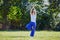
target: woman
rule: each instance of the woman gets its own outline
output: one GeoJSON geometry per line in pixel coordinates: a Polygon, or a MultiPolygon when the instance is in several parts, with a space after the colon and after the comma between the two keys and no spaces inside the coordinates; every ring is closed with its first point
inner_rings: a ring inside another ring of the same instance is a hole
{"type": "Polygon", "coordinates": [[[30,11],[30,14],[31,20],[26,26],[27,29],[30,30],[31,30],[30,36],[33,37],[35,33],[36,27],[36,15],[37,17],[36,8],[35,10],[34,5],[30,11]]]}

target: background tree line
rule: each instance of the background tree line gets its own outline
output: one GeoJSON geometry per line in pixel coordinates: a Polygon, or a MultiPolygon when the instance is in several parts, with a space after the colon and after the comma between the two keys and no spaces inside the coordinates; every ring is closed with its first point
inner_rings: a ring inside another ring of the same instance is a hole
{"type": "Polygon", "coordinates": [[[44,0],[0,0],[0,30],[26,30],[25,25],[26,27],[26,25],[30,20],[29,12],[31,8],[32,3],[33,4],[37,6],[35,7],[37,11],[37,30],[60,30],[60,0],[48,0],[49,4],[50,5],[45,5],[44,2],[44,0]]]}

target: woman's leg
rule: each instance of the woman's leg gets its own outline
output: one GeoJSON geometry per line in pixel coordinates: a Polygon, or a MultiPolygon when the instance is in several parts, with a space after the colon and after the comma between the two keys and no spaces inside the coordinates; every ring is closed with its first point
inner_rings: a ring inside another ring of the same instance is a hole
{"type": "Polygon", "coordinates": [[[35,29],[32,29],[31,32],[30,36],[33,37],[35,33],[35,29]]]}
{"type": "Polygon", "coordinates": [[[36,27],[36,23],[32,23],[32,28],[30,36],[33,37],[35,33],[36,27]]]}
{"type": "Polygon", "coordinates": [[[27,24],[26,27],[28,30],[31,30],[31,22],[27,24]]]}

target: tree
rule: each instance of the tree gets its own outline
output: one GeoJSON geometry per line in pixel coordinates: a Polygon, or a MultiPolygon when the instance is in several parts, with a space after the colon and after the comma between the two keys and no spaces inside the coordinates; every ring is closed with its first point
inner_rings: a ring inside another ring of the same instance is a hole
{"type": "Polygon", "coordinates": [[[11,28],[14,29],[16,29],[20,27],[21,18],[22,16],[21,9],[19,7],[15,6],[11,6],[10,9],[10,10],[7,16],[8,17],[8,21],[9,19],[11,23],[11,28]]]}

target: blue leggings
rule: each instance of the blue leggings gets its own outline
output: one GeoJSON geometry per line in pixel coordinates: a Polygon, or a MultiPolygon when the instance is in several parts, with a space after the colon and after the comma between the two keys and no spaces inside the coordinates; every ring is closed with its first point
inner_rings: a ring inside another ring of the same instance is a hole
{"type": "Polygon", "coordinates": [[[35,32],[36,27],[36,23],[34,22],[29,22],[26,26],[27,29],[30,30],[31,30],[30,36],[33,37],[35,32]]]}

